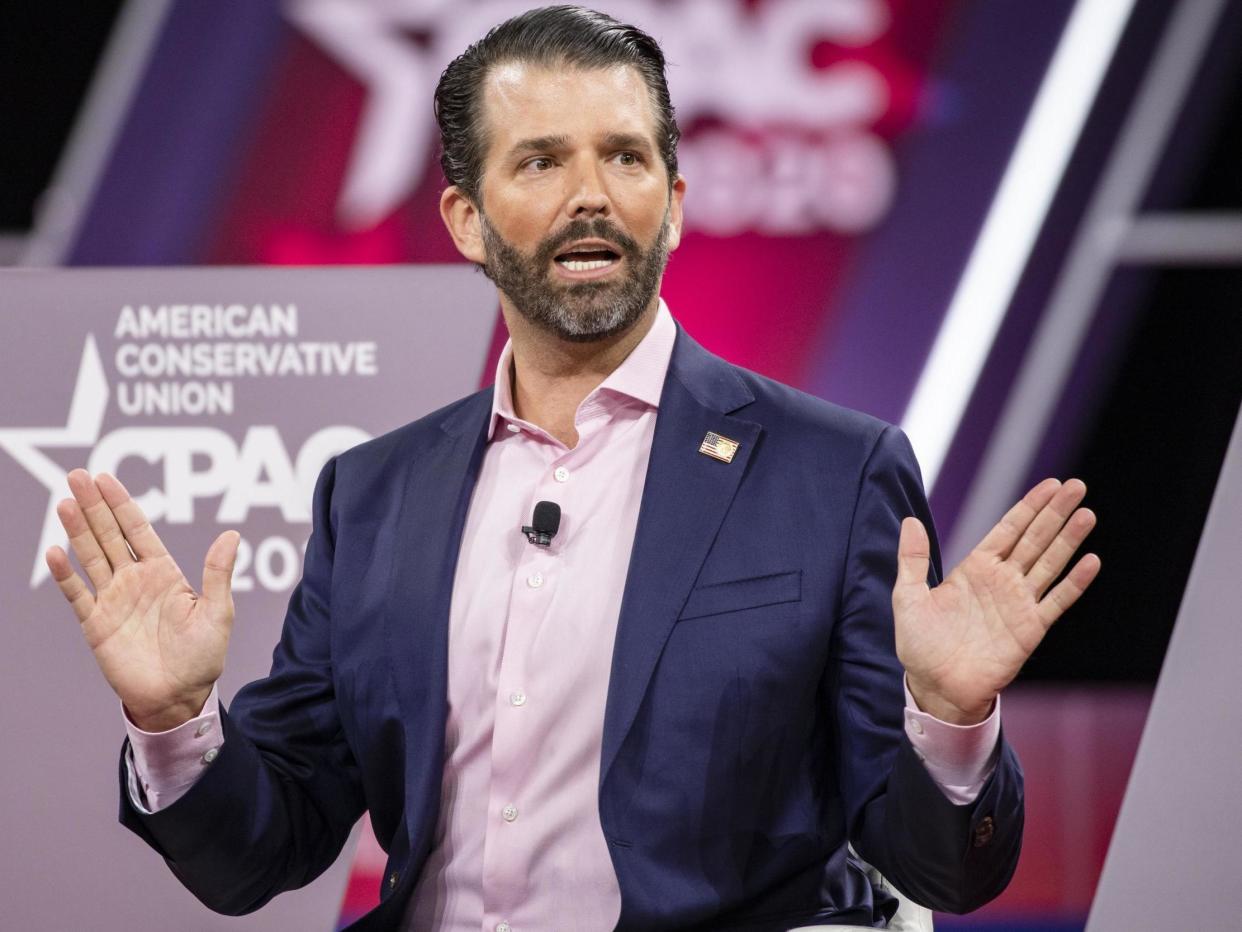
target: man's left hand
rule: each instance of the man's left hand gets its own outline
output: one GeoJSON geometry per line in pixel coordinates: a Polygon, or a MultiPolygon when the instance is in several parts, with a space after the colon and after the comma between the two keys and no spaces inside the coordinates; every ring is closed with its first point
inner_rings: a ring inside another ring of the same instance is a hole
{"type": "Polygon", "coordinates": [[[897,654],[906,671],[910,691],[921,709],[948,723],[975,724],[986,718],[998,693],[1012,680],[1054,622],[1081,596],[1100,570],[1100,559],[1087,553],[1055,587],[1049,589],[1093,527],[1096,518],[1089,509],[1077,507],[1087,491],[1080,479],[1042,481],[1011,509],[974,550],[934,590],[926,584],[931,549],[926,530],[916,518],[906,518],[902,524],[898,552],[898,577],[892,595],[897,654]]]}

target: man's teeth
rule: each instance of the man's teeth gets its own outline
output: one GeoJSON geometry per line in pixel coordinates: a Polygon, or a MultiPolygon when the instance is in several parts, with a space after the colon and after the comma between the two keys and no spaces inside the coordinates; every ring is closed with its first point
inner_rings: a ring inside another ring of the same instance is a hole
{"type": "Polygon", "coordinates": [[[566,268],[573,271],[586,271],[598,269],[606,267],[612,264],[614,260],[610,259],[592,260],[557,259],[566,268]]]}

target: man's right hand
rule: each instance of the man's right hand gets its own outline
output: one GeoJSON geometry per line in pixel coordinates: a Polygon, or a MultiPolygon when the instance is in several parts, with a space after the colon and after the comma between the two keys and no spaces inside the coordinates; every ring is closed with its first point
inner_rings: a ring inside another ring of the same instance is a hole
{"type": "Polygon", "coordinates": [[[74,469],[67,477],[74,498],[60,501],[56,510],[76,557],[94,588],[94,593],[72,569],[66,551],[54,545],[44,555],[53,576],[74,611],[103,674],[122,702],[132,722],[144,731],[162,731],[175,727],[198,715],[222,671],[234,614],[230,581],[241,535],[228,530],[215,539],[206,554],[201,595],[193,589],[135,502],[118,479],[103,472],[93,479],[84,469],[74,469]]]}

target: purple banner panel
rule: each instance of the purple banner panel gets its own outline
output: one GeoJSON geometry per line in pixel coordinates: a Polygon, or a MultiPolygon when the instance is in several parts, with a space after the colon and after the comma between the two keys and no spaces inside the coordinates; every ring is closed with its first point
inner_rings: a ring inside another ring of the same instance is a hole
{"type": "Polygon", "coordinates": [[[345,885],[349,852],[321,880],[243,920],[214,916],[179,885],[155,854],[116,823],[117,757],[123,731],[121,713],[41,557],[48,545],[65,543],[54,507],[68,493],[64,475],[75,466],[117,474],[140,503],[193,586],[199,585],[206,547],[222,530],[235,527],[243,535],[234,581],[236,620],[221,690],[226,703],[241,684],[266,672],[309,532],[311,491],[326,458],[474,391],[495,319],[495,289],[469,266],[425,266],[363,269],[143,269],[16,272],[0,277],[0,480],[6,506],[0,550],[0,607],[6,647],[0,654],[0,741],[6,753],[0,779],[7,823],[0,846],[0,888],[4,928],[121,930],[139,927],[196,929],[331,929],[345,885]]]}

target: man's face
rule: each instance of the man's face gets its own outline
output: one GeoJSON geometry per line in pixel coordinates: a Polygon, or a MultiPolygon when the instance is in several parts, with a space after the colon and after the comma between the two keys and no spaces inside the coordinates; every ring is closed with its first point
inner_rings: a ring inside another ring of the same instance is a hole
{"type": "Polygon", "coordinates": [[[628,66],[590,70],[561,70],[521,64],[494,67],[484,82],[482,112],[488,136],[478,219],[484,269],[520,315],[560,338],[578,342],[597,340],[629,329],[655,301],[668,254],[680,239],[682,180],[671,190],[655,137],[656,122],[649,93],[638,71],[628,66]]]}

